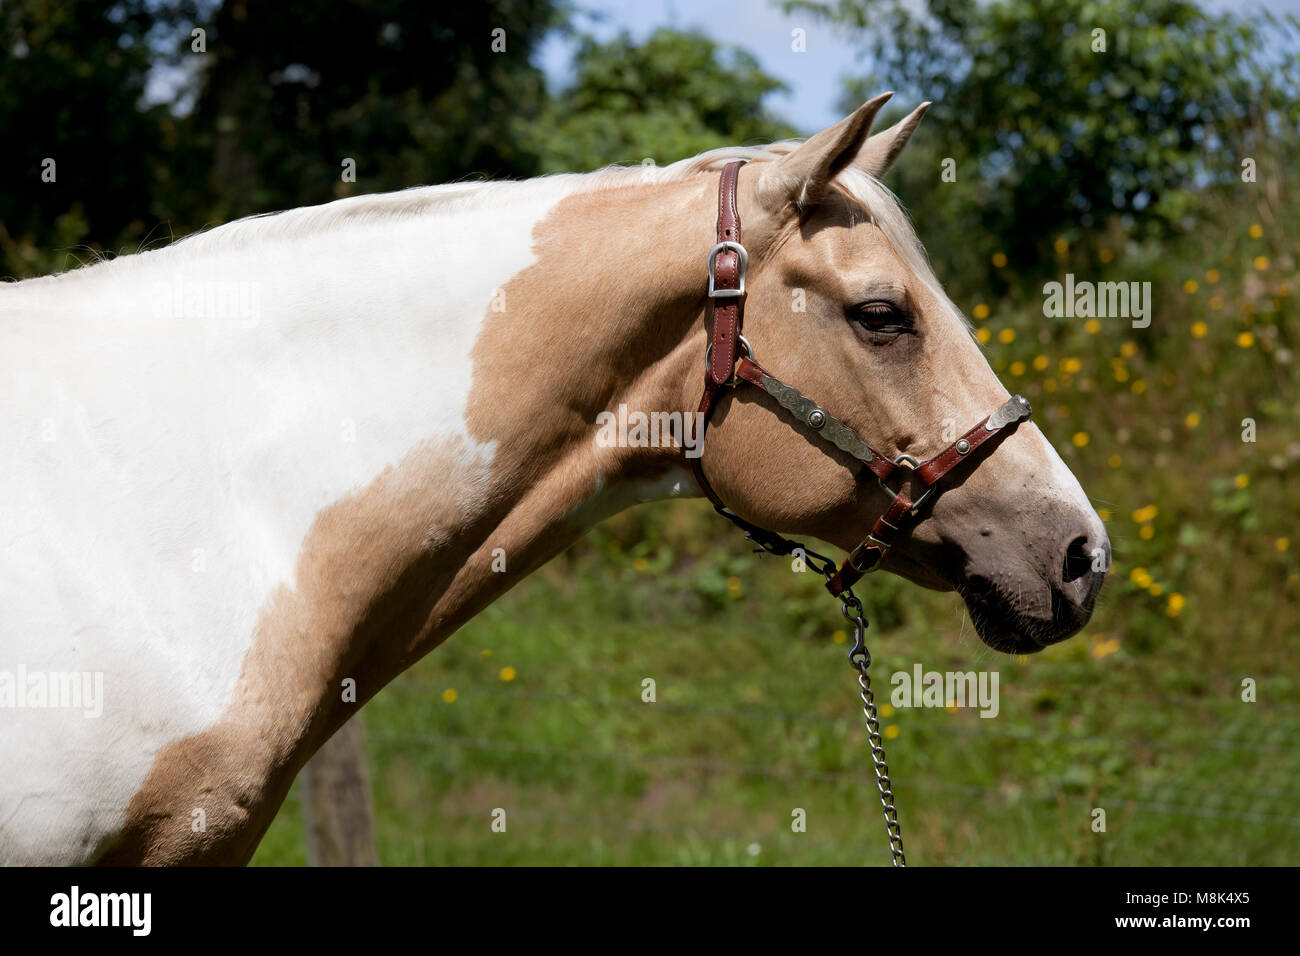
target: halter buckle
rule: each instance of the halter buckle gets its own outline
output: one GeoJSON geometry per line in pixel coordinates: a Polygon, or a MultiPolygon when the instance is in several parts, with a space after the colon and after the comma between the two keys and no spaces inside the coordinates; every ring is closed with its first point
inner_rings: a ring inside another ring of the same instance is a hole
{"type": "Polygon", "coordinates": [[[746,295],[745,285],[748,263],[748,256],[747,251],[740,243],[728,241],[718,242],[710,251],[707,260],[707,269],[709,279],[707,297],[711,299],[742,297],[746,295]],[[725,251],[730,251],[736,253],[738,257],[738,272],[739,284],[737,289],[716,289],[716,260],[718,255],[725,251]]]}

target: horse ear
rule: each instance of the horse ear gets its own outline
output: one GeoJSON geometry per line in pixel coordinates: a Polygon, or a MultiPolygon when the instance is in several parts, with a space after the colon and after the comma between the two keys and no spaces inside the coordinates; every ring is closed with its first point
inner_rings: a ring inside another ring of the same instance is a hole
{"type": "Polygon", "coordinates": [[[905,147],[931,103],[928,101],[923,103],[907,117],[888,129],[869,137],[858,156],[853,160],[853,165],[878,179],[889,169],[905,147]]]}
{"type": "Polygon", "coordinates": [[[825,194],[827,186],[837,173],[852,162],[867,141],[872,121],[877,113],[893,94],[888,91],[868,101],[851,115],[838,123],[818,133],[777,161],[767,164],[757,185],[759,199],[767,209],[780,212],[791,202],[802,209],[816,205],[825,194]]]}

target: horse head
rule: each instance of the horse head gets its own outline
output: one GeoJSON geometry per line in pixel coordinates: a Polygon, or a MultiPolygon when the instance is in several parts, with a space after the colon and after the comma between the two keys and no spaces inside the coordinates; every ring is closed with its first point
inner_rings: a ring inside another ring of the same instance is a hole
{"type": "MultiPolygon", "coordinates": [[[[921,462],[938,454],[1009,399],[959,310],[943,292],[903,211],[879,179],[899,156],[927,107],[923,106],[888,130],[870,136],[871,123],[888,93],[801,144],[778,144],[752,157],[740,173],[736,197],[748,258],[742,357],[751,349],[765,370],[810,398],[885,458],[921,462]]],[[[982,639],[994,649],[1025,654],[1067,638],[1087,623],[1109,566],[1110,546],[1104,527],[1074,476],[1037,426],[1022,420],[995,441],[970,451],[970,462],[938,484],[878,565],[928,588],[958,591],[982,639]]],[[[700,463],[706,485],[744,520],[775,531],[812,535],[848,549],[863,540],[895,492],[854,454],[821,441],[762,389],[729,388],[717,395],[700,463]]]]}

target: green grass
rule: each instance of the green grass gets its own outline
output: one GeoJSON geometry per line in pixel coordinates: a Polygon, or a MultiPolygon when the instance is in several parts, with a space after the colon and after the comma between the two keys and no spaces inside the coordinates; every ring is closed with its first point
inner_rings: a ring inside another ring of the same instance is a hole
{"type": "MultiPolygon", "coordinates": [[[[1002,713],[982,720],[971,710],[900,709],[883,720],[909,860],[923,864],[1295,865],[1300,862],[1300,685],[1300,576],[1293,473],[1300,458],[1300,401],[1295,370],[1297,249],[1285,236],[1300,224],[1295,203],[1224,208],[1221,227],[1147,249],[1112,241],[1062,251],[1058,269],[1088,280],[1153,281],[1157,309],[1150,329],[1136,330],[1126,320],[1044,320],[1040,283],[1015,282],[1001,303],[956,296],[984,331],[994,369],[1035,404],[1036,419],[1065,456],[1109,525],[1116,566],[1087,632],[1030,659],[1003,658],[978,643],[957,599],[875,575],[858,588],[872,620],[873,674],[883,702],[894,671],[997,669],[1002,713]],[[1106,833],[1092,832],[1093,808],[1106,810],[1106,833]],[[1244,678],[1257,682],[1257,702],[1241,701],[1244,678]],[[1256,441],[1242,441],[1244,418],[1255,420],[1256,441]]],[[[882,864],[889,860],[840,616],[812,574],[792,574],[788,560],[750,556],[731,527],[697,502],[646,507],[611,521],[488,610],[365,708],[381,860],[393,864],[882,864]],[[807,833],[791,832],[793,809],[806,810],[807,833]],[[493,809],[507,811],[507,832],[490,830],[493,809]],[[657,703],[640,700],[645,678],[656,681],[657,703]]],[[[262,865],[304,860],[296,795],[291,795],[254,860],[262,865]]]]}
{"type": "MultiPolygon", "coordinates": [[[[677,589],[607,546],[619,539],[602,530],[592,544],[559,560],[489,610],[378,696],[365,710],[381,859],[387,864],[876,864],[887,860],[857,699],[836,607],[809,574],[795,575],[781,558],[746,559],[726,603],[677,589]],[[807,811],[807,833],[791,833],[792,809],[807,811]],[[507,832],[491,832],[491,813],[506,809],[507,832]],[[656,681],[657,703],[642,702],[642,680],[656,681]]],[[[895,623],[887,635],[873,627],[874,676],[886,700],[889,674],[921,662],[927,670],[998,669],[1002,713],[984,720],[970,710],[899,709],[882,722],[899,730],[887,745],[912,862],[933,864],[1295,864],[1299,832],[1300,762],[1292,746],[1300,697],[1293,679],[1255,667],[1250,639],[1224,659],[1187,640],[1166,640],[1144,653],[1112,652],[1086,634],[1023,661],[994,654],[977,642],[956,599],[881,578],[867,588],[895,623]],[[1238,681],[1248,673],[1259,683],[1259,703],[1240,703],[1238,681]],[[1090,831],[1093,807],[1107,810],[1107,833],[1090,831]]],[[[257,855],[256,863],[302,863],[300,818],[292,795],[257,855]]],[[[1123,633],[1121,601],[1103,606],[1095,633],[1123,633]]],[[[689,518],[709,518],[686,505],[689,518]]]]}

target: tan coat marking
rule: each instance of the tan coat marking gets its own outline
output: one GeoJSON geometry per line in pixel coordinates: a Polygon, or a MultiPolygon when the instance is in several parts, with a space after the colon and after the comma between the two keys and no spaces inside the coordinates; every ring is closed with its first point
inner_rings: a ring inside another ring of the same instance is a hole
{"type": "Polygon", "coordinates": [[[491,313],[473,353],[475,370],[467,423],[473,439],[498,443],[491,469],[449,469],[464,456],[461,448],[427,444],[357,492],[321,511],[308,534],[298,561],[296,585],[281,587],[264,609],[231,703],[216,726],[162,748],[144,784],[131,801],[122,835],[100,860],[103,864],[240,864],[249,860],[303,763],[360,705],[522,577],[564,549],[585,530],[570,515],[597,492],[598,483],[663,473],[678,462],[672,451],[601,449],[593,444],[596,413],[623,400],[636,407],[689,407],[678,400],[688,392],[682,338],[698,315],[698,256],[685,255],[707,241],[705,183],[665,185],[663,197],[649,198],[646,190],[574,195],[534,230],[539,261],[506,286],[507,313],[491,313]],[[654,251],[680,249],[676,285],[662,281],[654,251]],[[694,205],[700,236],[677,240],[685,208],[694,205]],[[357,679],[358,704],[340,702],[341,680],[357,679]],[[494,548],[506,549],[507,573],[490,571],[494,548]],[[192,832],[192,810],[206,812],[206,832],[192,832]],[[620,223],[620,241],[610,241],[612,223],[620,223]]]}

